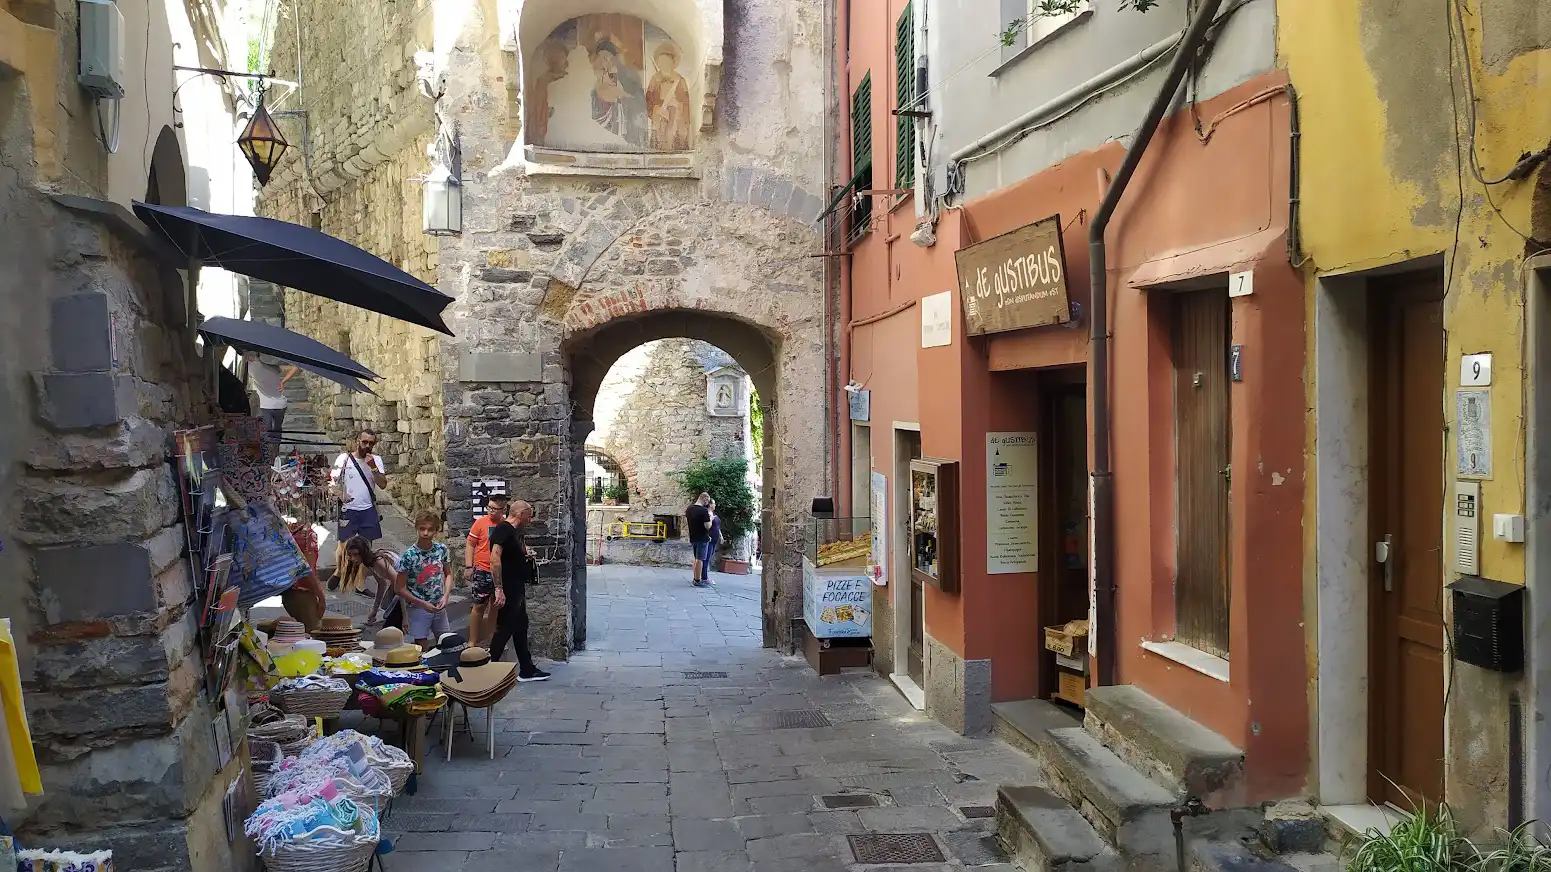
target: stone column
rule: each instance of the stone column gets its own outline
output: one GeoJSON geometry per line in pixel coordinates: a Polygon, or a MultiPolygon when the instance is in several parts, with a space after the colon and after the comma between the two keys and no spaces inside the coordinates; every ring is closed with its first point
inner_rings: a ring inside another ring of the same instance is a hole
{"type": "Polygon", "coordinates": [[[240,718],[230,763],[220,766],[213,723],[220,715],[206,695],[176,478],[169,462],[170,431],[200,422],[210,409],[205,364],[196,355],[183,281],[125,209],[102,201],[60,196],[68,211],[43,201],[38,208],[55,242],[50,280],[37,291],[48,295],[47,354],[30,361],[36,393],[29,426],[23,430],[24,465],[0,515],[7,550],[14,547],[27,557],[23,574],[3,581],[5,602],[29,604],[11,616],[22,666],[27,710],[45,791],[12,826],[28,845],[113,849],[119,869],[225,871],[253,866],[252,849],[227,840],[220,807],[227,784],[245,776],[240,718]]]}

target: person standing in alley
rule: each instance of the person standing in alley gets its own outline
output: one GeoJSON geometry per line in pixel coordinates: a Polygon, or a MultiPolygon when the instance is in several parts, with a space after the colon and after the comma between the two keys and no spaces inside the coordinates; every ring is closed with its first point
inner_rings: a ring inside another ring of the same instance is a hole
{"type": "Polygon", "coordinates": [[[260,415],[263,422],[265,440],[275,443],[282,441],[283,424],[288,406],[288,399],[284,392],[285,384],[299,372],[295,366],[289,366],[283,374],[277,366],[261,360],[258,354],[249,351],[245,356],[255,392],[259,399],[260,415]]]}
{"type": "Polygon", "coordinates": [[[705,567],[702,574],[702,581],[705,585],[714,586],[710,573],[710,566],[714,557],[722,543],[722,526],[720,517],[716,511],[716,501],[712,498],[707,507],[711,520],[709,531],[709,543],[705,560],[705,567]]]}
{"type": "Polygon", "coordinates": [[[488,498],[486,515],[474,521],[466,538],[464,572],[471,585],[472,605],[470,616],[468,638],[470,644],[476,647],[484,647],[487,631],[493,627],[493,604],[498,589],[492,572],[490,531],[495,526],[505,521],[510,501],[506,495],[496,494],[488,498]]]}
{"type": "Polygon", "coordinates": [[[709,494],[701,493],[696,500],[685,511],[688,537],[693,553],[692,585],[696,587],[709,586],[706,577],[709,556],[711,517],[709,507],[711,500],[709,494]]]}
{"type": "MultiPolygon", "coordinates": [[[[368,428],[359,432],[355,450],[341,453],[334,461],[331,472],[331,479],[341,506],[337,535],[339,547],[336,558],[336,573],[342,573],[345,561],[344,544],[358,535],[370,543],[382,538],[381,517],[377,508],[376,491],[389,485],[382,459],[374,453],[379,436],[368,428]]],[[[379,602],[382,598],[380,589],[369,594],[379,602]]]]}
{"type": "Polygon", "coordinates": [[[452,631],[446,610],[452,586],[452,566],[447,545],[434,540],[441,528],[441,518],[434,512],[421,512],[416,518],[417,542],[405,550],[398,560],[395,590],[405,609],[406,634],[424,649],[443,634],[452,631]]]}
{"type": "Polygon", "coordinates": [[[531,505],[521,500],[512,503],[509,519],[494,525],[490,532],[491,571],[498,580],[493,603],[496,611],[494,637],[489,651],[492,661],[499,661],[509,641],[514,645],[519,667],[518,680],[522,682],[542,681],[551,678],[549,674],[537,668],[533,661],[528,645],[529,617],[526,607],[526,586],[536,581],[536,565],[525,543],[525,530],[534,515],[531,505]]]}

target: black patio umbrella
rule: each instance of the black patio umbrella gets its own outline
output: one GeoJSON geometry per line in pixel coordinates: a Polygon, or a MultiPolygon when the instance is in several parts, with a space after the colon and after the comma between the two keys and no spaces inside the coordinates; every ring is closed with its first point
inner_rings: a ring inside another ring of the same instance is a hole
{"type": "Polygon", "coordinates": [[[378,379],[377,374],[344,354],[310,337],[273,325],[262,322],[221,317],[213,317],[201,322],[198,331],[212,341],[229,345],[240,351],[251,351],[270,355],[298,365],[309,365],[312,372],[314,367],[367,379],[378,379]]]}
{"type": "Polygon", "coordinates": [[[451,335],[440,314],[453,299],[371,253],[309,227],[261,217],[220,215],[189,207],[164,206],[133,202],[135,214],[187,258],[389,316],[451,335]]]}
{"type": "Polygon", "coordinates": [[[291,361],[294,365],[303,370],[307,371],[338,384],[349,390],[357,392],[363,392],[375,395],[375,393],[371,388],[355,377],[351,375],[297,361],[291,361]]]}

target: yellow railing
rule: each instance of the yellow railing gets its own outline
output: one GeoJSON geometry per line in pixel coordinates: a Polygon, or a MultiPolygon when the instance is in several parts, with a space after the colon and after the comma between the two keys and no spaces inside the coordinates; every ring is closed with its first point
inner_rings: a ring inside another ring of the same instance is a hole
{"type": "Polygon", "coordinates": [[[662,522],[615,522],[609,524],[607,528],[608,538],[641,539],[666,539],[666,524],[662,522]]]}

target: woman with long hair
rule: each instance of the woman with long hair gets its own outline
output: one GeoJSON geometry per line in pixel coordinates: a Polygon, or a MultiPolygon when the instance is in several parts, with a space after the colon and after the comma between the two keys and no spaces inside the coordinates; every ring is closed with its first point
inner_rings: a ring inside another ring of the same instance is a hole
{"type": "Polygon", "coordinates": [[[339,570],[346,588],[355,587],[359,575],[371,575],[377,582],[377,591],[367,623],[372,624],[377,623],[379,612],[391,596],[397,573],[398,555],[387,549],[374,549],[371,542],[363,536],[353,536],[344,543],[345,565],[339,570]]]}

